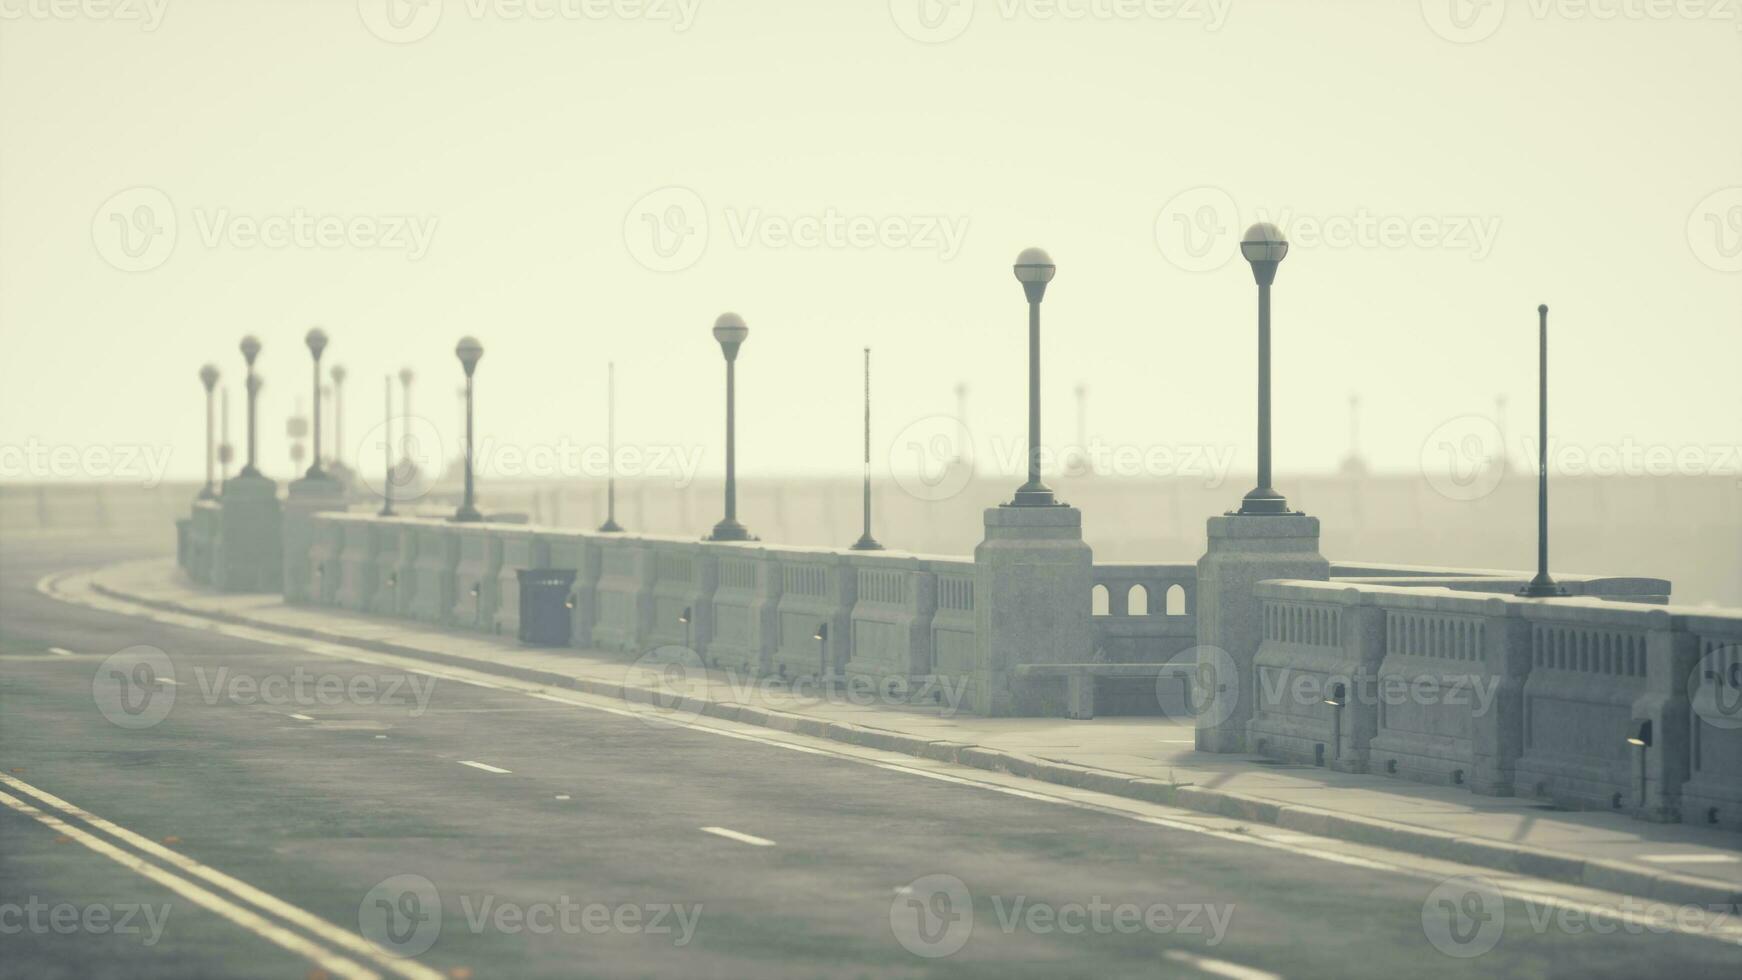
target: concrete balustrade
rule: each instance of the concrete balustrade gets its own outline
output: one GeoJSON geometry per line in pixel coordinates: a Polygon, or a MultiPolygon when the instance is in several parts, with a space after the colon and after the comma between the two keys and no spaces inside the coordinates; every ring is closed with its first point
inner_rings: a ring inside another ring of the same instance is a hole
{"type": "MultiPolygon", "coordinates": [[[[334,605],[340,582],[340,557],[343,545],[343,526],[335,522],[311,522],[307,530],[308,546],[305,560],[298,564],[306,580],[302,592],[302,601],[319,605],[334,605]]],[[[287,601],[291,601],[287,593],[287,601]]]]}
{"type": "Polygon", "coordinates": [[[497,527],[478,524],[456,524],[453,529],[455,551],[453,603],[448,622],[457,627],[495,633],[496,625],[494,618],[497,605],[497,578],[501,562],[500,544],[506,534],[513,533],[497,527]]]}
{"type": "Polygon", "coordinates": [[[846,553],[827,549],[770,548],[766,553],[779,567],[782,577],[781,592],[776,606],[774,646],[766,670],[782,677],[840,676],[851,657],[851,617],[856,600],[857,574],[846,553]],[[817,638],[819,627],[825,626],[821,640],[817,638]]]}
{"type": "Polygon", "coordinates": [[[1369,744],[1377,728],[1377,714],[1371,693],[1384,648],[1376,641],[1384,617],[1367,593],[1330,583],[1308,582],[1278,583],[1264,582],[1253,588],[1261,607],[1260,644],[1253,660],[1253,672],[1239,696],[1251,696],[1254,706],[1248,724],[1248,742],[1257,754],[1352,772],[1366,772],[1369,744]]]}
{"type": "Polygon", "coordinates": [[[549,543],[528,529],[501,532],[495,539],[499,551],[496,560],[497,569],[492,586],[493,632],[511,636],[517,635],[520,627],[520,571],[551,567],[549,543]]]}
{"type": "Polygon", "coordinates": [[[1698,659],[1693,677],[1690,718],[1690,777],[1684,788],[1681,806],[1683,822],[1717,825],[1742,831],[1742,616],[1688,615],[1685,628],[1695,636],[1698,659]]]}
{"type": "Polygon", "coordinates": [[[1523,752],[1517,764],[1517,793],[1550,799],[1566,805],[1627,810],[1650,820],[1675,820],[1681,787],[1688,777],[1690,726],[1689,680],[1698,659],[1694,635],[1684,631],[1685,621],[1664,610],[1585,599],[1529,604],[1524,614],[1530,623],[1531,663],[1524,689],[1523,752]],[[1629,744],[1634,737],[1648,744],[1629,744]]]}
{"type": "Polygon", "coordinates": [[[975,695],[973,685],[978,670],[975,637],[975,571],[973,563],[967,560],[934,558],[927,561],[928,570],[936,577],[936,606],[931,623],[932,673],[942,683],[949,683],[953,689],[962,691],[967,702],[971,703],[975,695]]]}
{"type": "Polygon", "coordinates": [[[409,617],[415,589],[417,545],[417,529],[414,524],[383,521],[376,565],[377,586],[370,610],[378,614],[402,617],[409,617]]]}
{"type": "Polygon", "coordinates": [[[455,525],[435,519],[413,518],[415,549],[411,556],[409,578],[401,577],[400,588],[410,587],[410,596],[404,612],[412,619],[436,625],[448,625],[455,603],[459,540],[455,525]]]}
{"type": "Polygon", "coordinates": [[[653,580],[650,622],[645,647],[681,647],[700,655],[712,638],[714,619],[713,597],[715,588],[718,548],[692,541],[648,540],[647,546],[652,556],[653,580]]]}
{"type": "MultiPolygon", "coordinates": [[[[601,547],[592,537],[582,532],[535,531],[527,533],[532,536],[534,557],[541,557],[548,569],[574,571],[574,579],[566,601],[570,615],[570,645],[576,647],[589,647],[595,624],[595,587],[599,576],[601,547]]],[[[509,573],[509,567],[505,561],[503,575],[509,573]]]]}
{"type": "Polygon", "coordinates": [[[206,584],[214,584],[214,570],[220,548],[221,519],[222,513],[220,504],[213,500],[202,500],[195,503],[190,513],[184,562],[183,567],[194,581],[206,584]]]}
{"type": "Polygon", "coordinates": [[[594,587],[596,613],[590,645],[599,649],[636,654],[644,652],[645,642],[652,630],[653,604],[652,588],[655,574],[652,551],[647,541],[632,535],[614,535],[607,539],[598,539],[600,554],[599,574],[594,587]]]}
{"type": "Polygon", "coordinates": [[[339,559],[339,584],[333,600],[338,606],[357,611],[369,611],[379,580],[376,564],[382,539],[392,533],[389,528],[378,527],[371,522],[339,519],[329,522],[336,527],[341,539],[339,559]]]}
{"type": "Polygon", "coordinates": [[[780,566],[764,547],[733,545],[722,549],[718,560],[712,606],[712,623],[709,638],[699,651],[709,664],[757,676],[769,672],[778,643],[778,610],[784,579],[780,566]]]}
{"type": "Polygon", "coordinates": [[[919,691],[933,672],[932,620],[936,610],[936,577],[923,558],[886,552],[850,556],[849,561],[855,576],[855,601],[850,617],[850,635],[847,639],[848,654],[843,673],[850,678],[865,678],[885,690],[919,691]]]}

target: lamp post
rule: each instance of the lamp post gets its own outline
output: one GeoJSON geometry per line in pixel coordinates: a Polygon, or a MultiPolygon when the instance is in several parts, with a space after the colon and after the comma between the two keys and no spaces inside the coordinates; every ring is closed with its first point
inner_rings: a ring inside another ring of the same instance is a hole
{"type": "Polygon", "coordinates": [[[726,471],[724,496],[725,516],[715,526],[709,538],[715,541],[742,541],[751,539],[751,535],[736,517],[735,458],[735,363],[741,346],[748,336],[748,327],[738,314],[727,312],[718,317],[712,331],[722,350],[726,365],[726,471]]]}
{"type": "Polygon", "coordinates": [[[1274,223],[1262,222],[1251,226],[1242,237],[1241,252],[1250,264],[1259,289],[1258,390],[1258,465],[1257,486],[1245,495],[1238,513],[1244,516],[1284,515],[1290,513],[1285,497],[1272,488],[1271,449],[1271,392],[1270,383],[1271,343],[1271,288],[1278,266],[1288,252],[1288,243],[1274,223]]]}
{"type": "Polygon", "coordinates": [[[334,365],[330,370],[334,403],[333,421],[334,435],[334,447],[331,455],[335,469],[345,471],[344,461],[345,445],[343,438],[343,385],[349,374],[343,365],[334,365]]]}
{"type": "Polygon", "coordinates": [[[261,475],[257,467],[257,396],[262,383],[253,369],[262,345],[254,335],[248,335],[240,342],[240,350],[244,357],[247,368],[245,386],[247,398],[247,448],[246,461],[238,477],[257,477],[261,475]]]}
{"type": "Polygon", "coordinates": [[[215,437],[214,412],[214,390],[219,377],[219,369],[213,364],[207,363],[199,370],[199,376],[205,391],[206,446],[205,451],[205,484],[199,495],[199,499],[214,499],[217,495],[214,488],[215,437]]]}
{"type": "Polygon", "coordinates": [[[383,505],[379,515],[384,517],[393,516],[392,497],[394,474],[394,451],[392,427],[392,396],[393,378],[388,374],[384,379],[384,422],[385,426],[383,446],[384,480],[382,489],[383,505]]]}
{"type": "Polygon", "coordinates": [[[1046,252],[1038,248],[1028,248],[1019,254],[1014,265],[1014,275],[1022,284],[1029,306],[1029,425],[1027,482],[1016,491],[1010,506],[1052,506],[1057,504],[1052,491],[1041,482],[1040,471],[1041,454],[1040,391],[1040,306],[1048,283],[1054,278],[1056,267],[1046,252]]]}
{"type": "Polygon", "coordinates": [[[220,474],[222,481],[227,483],[229,479],[229,468],[234,456],[234,449],[230,442],[228,385],[220,390],[220,416],[221,438],[217,448],[217,455],[220,466],[220,474]]]}
{"type": "Polygon", "coordinates": [[[305,337],[305,343],[312,356],[313,364],[312,416],[313,422],[313,449],[311,465],[304,476],[308,479],[325,479],[326,475],[322,467],[321,444],[321,406],[322,398],[320,368],[321,356],[328,343],[328,337],[320,327],[310,328],[305,337]]]}
{"type": "Polygon", "coordinates": [[[1566,595],[1548,573],[1548,489],[1547,436],[1548,329],[1547,324],[1548,306],[1539,304],[1539,407],[1538,469],[1539,483],[1538,506],[1538,569],[1534,579],[1519,591],[1521,596],[1538,598],[1566,595]]]}
{"type": "Polygon", "coordinates": [[[411,385],[414,378],[414,373],[410,367],[403,367],[398,373],[402,391],[402,415],[406,420],[405,431],[402,435],[402,440],[407,444],[403,447],[402,458],[409,462],[409,450],[411,406],[411,385]]]}
{"type": "Polygon", "coordinates": [[[871,463],[870,426],[871,411],[870,406],[870,347],[865,347],[864,352],[864,435],[863,458],[863,532],[860,538],[851,546],[851,550],[865,551],[874,550],[883,550],[883,546],[872,536],[871,463]]]}
{"type": "Polygon", "coordinates": [[[464,389],[465,411],[464,499],[453,518],[457,522],[474,522],[482,520],[482,514],[475,508],[473,454],[473,394],[475,369],[484,352],[481,343],[471,336],[461,338],[454,350],[465,372],[466,380],[464,389]]]}
{"type": "Polygon", "coordinates": [[[598,530],[602,533],[619,533],[623,528],[615,521],[615,407],[614,362],[609,362],[607,384],[607,450],[608,454],[607,493],[607,518],[598,530]]]}

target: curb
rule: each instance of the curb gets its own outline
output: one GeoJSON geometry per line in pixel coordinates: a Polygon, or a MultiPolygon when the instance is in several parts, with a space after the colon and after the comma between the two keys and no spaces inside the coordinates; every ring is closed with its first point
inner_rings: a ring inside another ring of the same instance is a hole
{"type": "MultiPolygon", "coordinates": [[[[694,703],[700,715],[1015,776],[1355,843],[1682,905],[1742,909],[1742,887],[1568,853],[1446,833],[1368,817],[1076,765],[1012,752],[732,702],[697,699],[694,703]]],[[[275,624],[246,616],[136,595],[91,579],[91,589],[108,597],[161,610],[442,664],[634,703],[650,703],[660,695],[654,690],[443,653],[316,629],[275,624]]]]}

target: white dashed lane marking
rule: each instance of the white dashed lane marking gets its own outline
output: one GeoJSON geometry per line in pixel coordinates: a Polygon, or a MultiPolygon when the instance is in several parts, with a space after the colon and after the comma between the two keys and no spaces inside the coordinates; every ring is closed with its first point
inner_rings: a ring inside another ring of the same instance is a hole
{"type": "Polygon", "coordinates": [[[506,769],[475,761],[467,761],[461,760],[459,764],[495,774],[509,774],[512,772],[506,769]]]}
{"type": "Polygon", "coordinates": [[[756,846],[775,846],[776,842],[771,840],[717,826],[701,827],[701,831],[739,842],[756,846]]]}

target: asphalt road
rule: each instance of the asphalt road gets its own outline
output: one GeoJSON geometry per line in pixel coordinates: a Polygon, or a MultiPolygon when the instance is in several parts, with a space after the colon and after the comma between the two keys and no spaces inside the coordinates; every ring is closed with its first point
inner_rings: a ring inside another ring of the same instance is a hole
{"type": "MultiPolygon", "coordinates": [[[[1216,976],[1233,977],[1642,976],[1742,976],[1742,950],[1668,931],[1581,928],[1509,899],[1491,936],[1479,902],[1449,928],[1454,951],[1493,946],[1476,957],[1446,955],[1447,930],[1424,923],[1424,906],[1447,901],[1419,879],[979,788],[462,683],[68,605],[36,591],[45,573],[136,554],[124,541],[0,542],[0,778],[0,792],[79,831],[57,829],[14,807],[0,807],[0,977],[313,977],[335,972],[261,935],[287,926],[280,914],[240,923],[163,883],[197,878],[162,855],[190,858],[443,976],[1216,976]],[[100,671],[109,655],[142,645],[164,652],[176,682],[117,706],[127,681],[100,671]],[[138,836],[121,839],[55,809],[46,792],[138,836]],[[84,846],[83,838],[124,842],[109,855],[84,846]]],[[[392,970],[302,929],[290,929],[384,977],[392,970]]],[[[1448,916],[1470,897],[1451,895],[1448,916]]]]}

